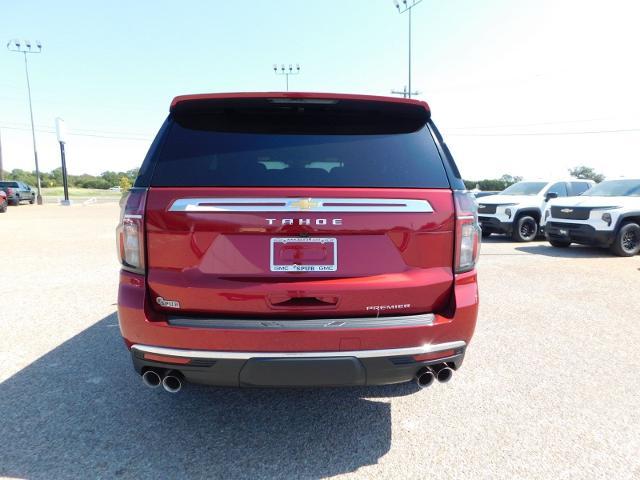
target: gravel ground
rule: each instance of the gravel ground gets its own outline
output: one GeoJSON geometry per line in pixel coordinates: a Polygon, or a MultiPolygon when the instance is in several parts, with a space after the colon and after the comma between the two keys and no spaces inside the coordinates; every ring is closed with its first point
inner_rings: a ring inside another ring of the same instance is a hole
{"type": "Polygon", "coordinates": [[[20,206],[0,215],[2,274],[0,329],[0,477],[35,479],[90,478],[316,478],[339,476],[343,478],[604,479],[640,479],[640,359],[635,350],[640,341],[640,258],[615,258],[605,251],[580,247],[559,251],[542,242],[518,245],[496,237],[485,242],[479,269],[482,305],[478,326],[464,365],[451,382],[418,392],[411,384],[380,388],[300,390],[230,390],[189,386],[176,396],[145,388],[134,373],[118,332],[115,310],[118,265],[115,260],[114,229],[118,213],[115,203],[89,206],[20,206]]]}

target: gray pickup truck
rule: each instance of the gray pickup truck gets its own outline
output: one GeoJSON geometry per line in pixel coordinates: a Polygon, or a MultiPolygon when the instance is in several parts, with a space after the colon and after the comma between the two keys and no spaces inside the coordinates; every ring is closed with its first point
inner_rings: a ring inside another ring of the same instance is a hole
{"type": "Polygon", "coordinates": [[[3,190],[6,194],[9,205],[17,206],[22,202],[27,201],[32,205],[35,201],[36,195],[34,190],[28,185],[22,182],[16,181],[0,181],[0,190],[3,190]]]}

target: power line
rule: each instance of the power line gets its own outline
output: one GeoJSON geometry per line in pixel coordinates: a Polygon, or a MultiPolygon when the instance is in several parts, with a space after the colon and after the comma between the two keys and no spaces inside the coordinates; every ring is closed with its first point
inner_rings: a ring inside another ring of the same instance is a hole
{"type": "Polygon", "coordinates": [[[629,129],[596,130],[588,131],[550,132],[526,132],[518,133],[514,132],[489,134],[475,134],[471,133],[467,134],[463,133],[450,133],[446,135],[449,136],[483,137],[497,137],[520,136],[551,136],[574,135],[599,134],[616,133],[623,133],[640,132],[640,128],[633,128],[629,129]]]}
{"type": "MultiPolygon", "coordinates": [[[[109,135],[113,134],[117,135],[120,134],[126,137],[134,136],[137,137],[153,138],[154,134],[147,132],[140,132],[105,130],[93,129],[79,128],[75,128],[70,131],[77,132],[86,132],[109,135]]],[[[21,122],[0,121],[0,125],[4,128],[19,127],[26,127],[29,125],[21,122]]],[[[50,127],[43,124],[36,124],[36,131],[47,131],[50,127]]]]}
{"type": "MultiPolygon", "coordinates": [[[[120,136],[110,135],[93,134],[83,133],[73,133],[69,132],[69,135],[75,136],[100,138],[117,139],[125,140],[142,141],[148,142],[153,139],[150,137],[145,138],[137,137],[120,136]]],[[[0,125],[1,128],[5,129],[25,131],[29,131],[31,129],[20,127],[12,127],[8,126],[0,125]]],[[[37,132],[53,134],[55,133],[55,130],[47,129],[36,129],[37,132]]]]}
{"type": "Polygon", "coordinates": [[[527,123],[512,124],[490,125],[462,126],[464,127],[447,127],[447,130],[455,130],[478,129],[507,128],[551,125],[590,122],[604,120],[608,120],[611,118],[597,118],[593,119],[586,119],[564,120],[547,121],[543,122],[527,123]]]}

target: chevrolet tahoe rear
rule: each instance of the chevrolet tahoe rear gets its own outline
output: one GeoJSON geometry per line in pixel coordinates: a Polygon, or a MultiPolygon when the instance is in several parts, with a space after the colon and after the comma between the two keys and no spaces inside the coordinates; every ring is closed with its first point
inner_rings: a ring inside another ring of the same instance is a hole
{"type": "Polygon", "coordinates": [[[474,330],[479,305],[475,266],[479,251],[479,231],[475,200],[466,191],[450,153],[431,118],[429,106],[421,101],[369,96],[286,92],[282,93],[188,95],[173,99],[169,115],[146,156],[135,185],[123,202],[117,241],[121,265],[118,310],[121,331],[137,372],[146,385],[177,393],[185,382],[225,386],[335,386],[391,384],[414,380],[422,387],[449,379],[461,365],[474,330]]]}

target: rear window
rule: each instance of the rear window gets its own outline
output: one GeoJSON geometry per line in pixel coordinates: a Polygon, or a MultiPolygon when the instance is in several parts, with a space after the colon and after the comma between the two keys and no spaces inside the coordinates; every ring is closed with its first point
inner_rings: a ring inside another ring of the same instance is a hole
{"type": "Polygon", "coordinates": [[[322,132],[317,134],[290,132],[287,124],[281,129],[273,125],[274,132],[256,134],[256,129],[246,132],[236,126],[233,131],[223,130],[218,122],[199,121],[173,121],[157,158],[151,182],[152,186],[202,187],[206,186],[227,187],[258,186],[307,187],[358,187],[449,188],[449,183],[443,163],[430,132],[423,122],[408,131],[398,131],[397,123],[392,133],[384,133],[379,123],[375,125],[375,133],[370,134],[359,124],[357,133],[339,134],[322,132]]]}
{"type": "Polygon", "coordinates": [[[0,187],[7,187],[18,188],[18,183],[16,182],[0,182],[0,187]]]}

